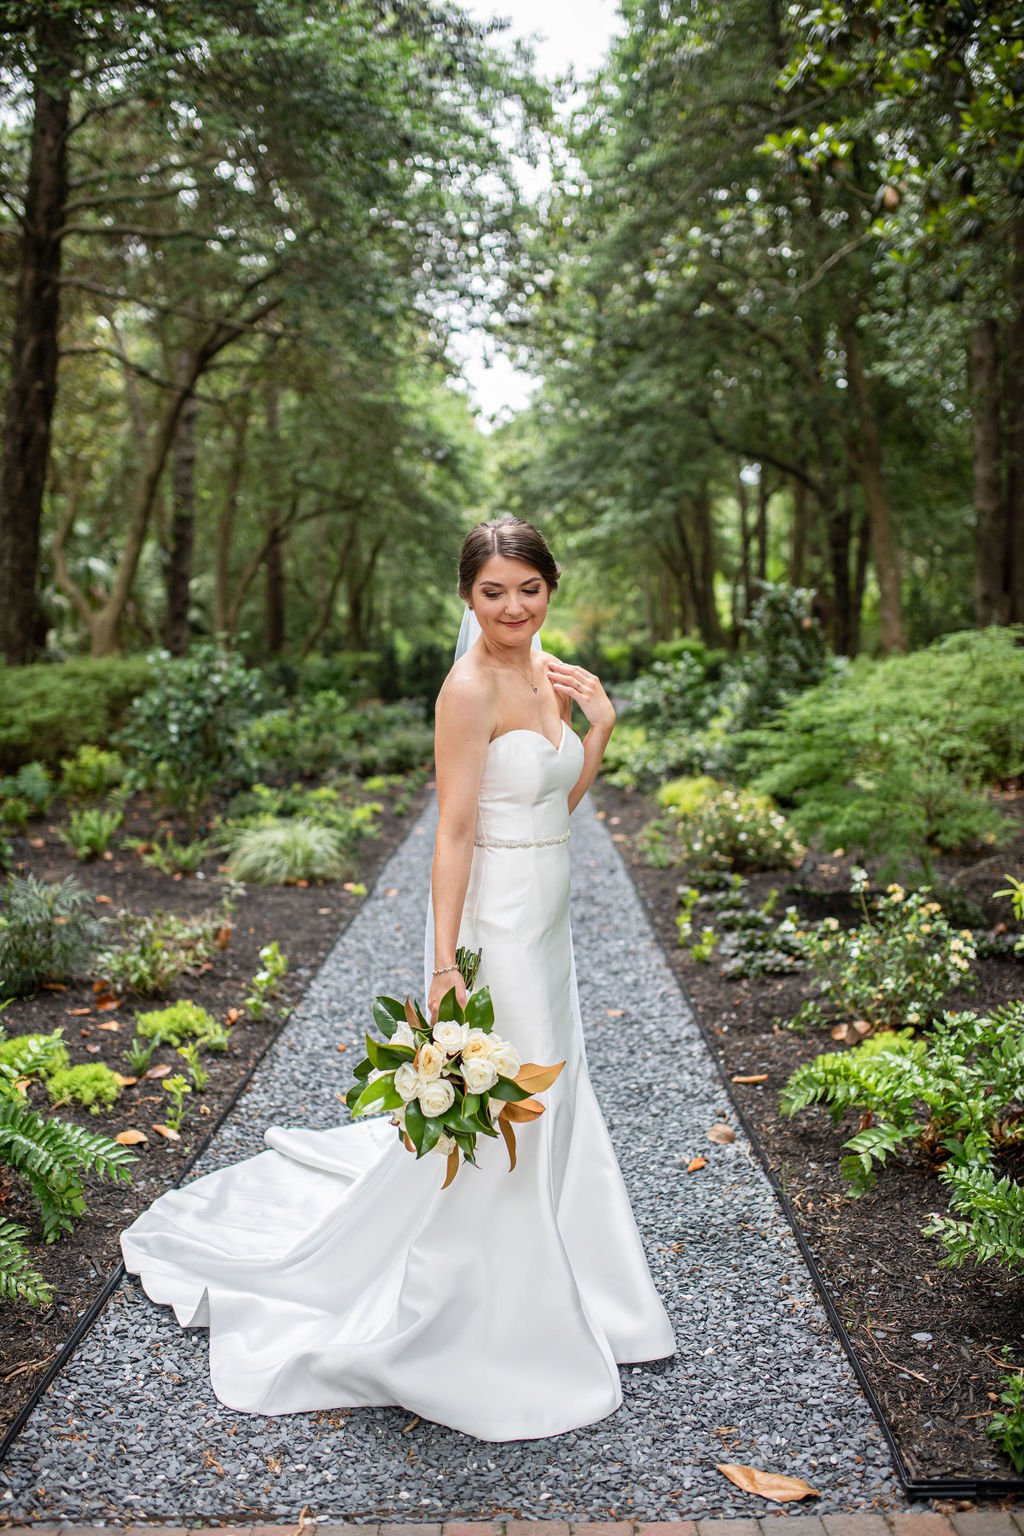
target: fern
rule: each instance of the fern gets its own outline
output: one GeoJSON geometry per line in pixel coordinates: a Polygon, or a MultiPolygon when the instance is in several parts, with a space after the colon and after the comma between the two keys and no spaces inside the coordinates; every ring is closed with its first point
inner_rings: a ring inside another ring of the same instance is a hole
{"type": "Polygon", "coordinates": [[[978,1264],[994,1261],[1008,1268],[1024,1269],[1024,1187],[1009,1177],[998,1177],[994,1170],[983,1165],[945,1168],[940,1178],[950,1192],[950,1211],[958,1214],[946,1216],[935,1215],[923,1235],[938,1237],[947,1253],[940,1261],[942,1267],[960,1266],[970,1258],[978,1264]]]}
{"type": "Polygon", "coordinates": [[[0,1301],[23,1301],[35,1307],[45,1307],[53,1300],[53,1289],[32,1265],[25,1244],[28,1234],[25,1228],[0,1216],[0,1301]]]}
{"type": "Polygon", "coordinates": [[[131,1165],[137,1160],[127,1148],[107,1137],[54,1117],[44,1117],[13,1092],[9,1081],[0,1072],[0,1161],[25,1181],[39,1210],[44,1238],[48,1243],[73,1229],[75,1219],[87,1209],[79,1172],[92,1170],[100,1176],[129,1181],[131,1165]]]}
{"type": "Polygon", "coordinates": [[[953,1166],[985,1165],[995,1152],[1024,1138],[1020,1105],[1024,1098],[1024,1002],[1017,1001],[982,1017],[970,1011],[944,1013],[928,1037],[912,1039],[909,1031],[877,1035],[848,1051],[824,1054],[798,1068],[781,1091],[780,1108],[787,1117],[821,1102],[837,1125],[848,1111],[858,1111],[867,1121],[845,1144],[841,1168],[853,1195],[864,1194],[875,1182],[876,1170],[899,1145],[915,1139],[932,1156],[942,1151],[953,1166]]]}

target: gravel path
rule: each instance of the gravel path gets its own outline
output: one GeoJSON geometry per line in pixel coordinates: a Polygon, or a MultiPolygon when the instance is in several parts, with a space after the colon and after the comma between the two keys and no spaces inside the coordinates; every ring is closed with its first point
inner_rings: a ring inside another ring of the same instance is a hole
{"type": "MultiPolygon", "coordinates": [[[[239,1520],[290,1518],[305,1504],[320,1519],[436,1521],[441,1518],[646,1519],[763,1513],[765,1506],[726,1483],[715,1462],[741,1462],[803,1476],[822,1493],[814,1512],[904,1506],[881,1435],[815,1296],[794,1238],[742,1134],[725,1147],[708,1143],[706,1130],[728,1107],[720,1081],[610,836],[586,798],[573,816],[573,934],[590,1065],[658,1285],[675,1325],[679,1353],[669,1361],[623,1368],[625,1403],[610,1419],[555,1439],[497,1444],[479,1442],[392,1408],[268,1417],[235,1414],[217,1402],[209,1385],[206,1330],[180,1330],[171,1312],[148,1301],[134,1277],[124,1281],[66,1369],[39,1404],[0,1471],[0,1520],[239,1520]],[[685,1165],[698,1152],[708,1160],[705,1169],[688,1175],[685,1165]]],[[[336,1122],[350,1056],[335,1051],[339,1041],[358,1042],[374,992],[421,989],[422,928],[436,805],[433,799],[330,954],[301,1005],[196,1171],[203,1172],[261,1150],[263,1127],[273,1122],[327,1126],[336,1122]]]]}

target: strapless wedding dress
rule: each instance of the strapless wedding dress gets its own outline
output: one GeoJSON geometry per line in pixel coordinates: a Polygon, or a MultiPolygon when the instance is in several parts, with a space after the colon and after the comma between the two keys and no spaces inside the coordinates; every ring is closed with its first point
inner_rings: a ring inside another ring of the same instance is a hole
{"type": "Polygon", "coordinates": [[[582,771],[583,743],[565,724],[558,745],[531,729],[512,730],[491,741],[479,793],[476,840],[459,941],[483,953],[476,984],[492,991],[496,1029],[515,1044],[524,1061],[567,1064],[543,1098],[547,1110],[535,1123],[518,1126],[518,1165],[511,1174],[503,1141],[479,1137],[476,1167],[463,1165],[449,1188],[441,1189],[447,1160],[433,1152],[418,1160],[402,1146],[387,1114],[321,1131],[275,1125],[264,1133],[267,1150],[164,1193],[120,1235],[124,1261],[153,1301],[171,1306],[180,1325],[208,1327],[212,1387],[222,1402],[235,1410],[271,1415],[340,1407],[394,1405],[487,1441],[549,1436],[602,1419],[623,1400],[617,1363],[659,1359],[675,1352],[671,1325],[654,1287],[619,1169],[583,1058],[571,936],[567,794],[582,771]]]}

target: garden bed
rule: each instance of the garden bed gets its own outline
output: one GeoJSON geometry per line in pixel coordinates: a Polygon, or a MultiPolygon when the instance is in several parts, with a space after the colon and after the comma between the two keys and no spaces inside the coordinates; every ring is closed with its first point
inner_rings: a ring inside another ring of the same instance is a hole
{"type": "MultiPolygon", "coordinates": [[[[779,1092],[796,1067],[823,1051],[841,1049],[825,1030],[796,1033],[779,1022],[793,1016],[810,991],[810,971],[737,980],[721,976],[718,959],[699,963],[677,942],[677,886],[686,879],[679,868],[657,869],[646,864],[632,839],[660,807],[645,795],[598,782],[594,798],[633,875],[651,920],[730,1086],[734,1100],[759,1140],[770,1172],[788,1196],[804,1236],[912,1479],[959,1477],[998,1480],[1013,1477],[1013,1469],[984,1433],[1000,1376],[1009,1365],[1024,1366],[1024,1279],[993,1266],[940,1269],[941,1245],[920,1234],[932,1211],[945,1210],[945,1197],[931,1170],[909,1152],[890,1159],[872,1192],[856,1200],[847,1195],[839,1171],[840,1143],[857,1128],[852,1118],[834,1129],[825,1109],[811,1109],[785,1120],[778,1111],[779,1092]],[[739,1084],[733,1078],[764,1076],[763,1082],[739,1084]]],[[[808,920],[850,912],[850,857],[810,852],[799,869],[752,874],[744,893],[753,907],[778,887],[777,917],[791,904],[808,920]]],[[[936,873],[944,879],[964,870],[958,888],[981,907],[993,925],[1013,920],[1008,902],[991,900],[1004,871],[1019,872],[1024,861],[1024,796],[1005,798],[1001,807],[1021,820],[1023,834],[982,868],[966,873],[970,860],[940,859],[936,873]]],[[[1024,968],[1011,958],[989,957],[974,962],[977,989],[950,994],[944,1006],[983,1013],[1024,995],[1024,968]]]]}
{"type": "MultiPolygon", "coordinates": [[[[290,965],[266,1017],[255,1023],[243,1017],[232,1025],[229,1050],[202,1056],[211,1080],[203,1093],[193,1095],[177,1141],[166,1138],[152,1126],[166,1121],[170,1102],[157,1077],[126,1087],[114,1108],[97,1115],[74,1103],[61,1106],[60,1117],[112,1137],[133,1127],[145,1132],[148,1141],[131,1149],[138,1155],[130,1183],[86,1177],[87,1211],[72,1232],[51,1245],[30,1243],[31,1259],[56,1292],[47,1310],[6,1302],[0,1309],[0,1439],[120,1258],[119,1233],[162,1192],[175,1185],[206,1144],[260,1058],[311,981],[322,960],[365,898],[336,881],[312,886],[246,886],[231,919],[230,940],[214,959],[182,975],[165,998],[125,998],[118,1007],[99,1008],[92,982],[67,983],[15,1001],[0,1017],[9,1035],[62,1028],[72,1064],[101,1061],[130,1076],[121,1052],[133,1037],[133,1014],[189,998],[223,1023],[240,1007],[261,964],[260,948],[276,940],[290,965]]],[[[131,852],[79,865],[57,834],[58,822],[52,814],[45,822],[31,822],[28,836],[13,839],[19,870],[52,882],[73,873],[94,898],[98,914],[122,907],[143,915],[161,909],[185,916],[219,905],[216,857],[208,857],[197,876],[169,876],[147,867],[131,852]]],[[[380,835],[362,842],[354,879],[369,888],[390,854],[408,832],[433,785],[429,783],[411,796],[401,784],[373,796],[385,807],[376,822],[380,835]]],[[[38,1235],[38,1218],[19,1181],[0,1178],[0,1213],[38,1235]]],[[[122,834],[149,840],[159,823],[151,803],[137,797],[128,807],[122,834]]],[[[172,1047],[157,1049],[151,1063],[182,1067],[172,1047]]],[[[48,1102],[38,1082],[30,1090],[30,1101],[41,1109],[48,1102]]]]}

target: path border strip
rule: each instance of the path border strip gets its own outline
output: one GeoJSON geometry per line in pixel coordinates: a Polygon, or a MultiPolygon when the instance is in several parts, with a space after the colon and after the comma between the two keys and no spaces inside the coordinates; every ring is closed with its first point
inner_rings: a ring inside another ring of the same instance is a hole
{"type": "Polygon", "coordinates": [[[796,1512],[734,1517],[705,1517],[669,1522],[582,1522],[511,1520],[498,1522],[390,1523],[330,1523],[307,1519],[305,1507],[296,1524],[264,1524],[221,1526],[154,1524],[91,1526],[62,1523],[0,1526],[7,1536],[128,1536],[1024,1536],[1024,1511],[1001,1508],[945,1513],[934,1511],[918,1512],[803,1514],[796,1512]]]}

